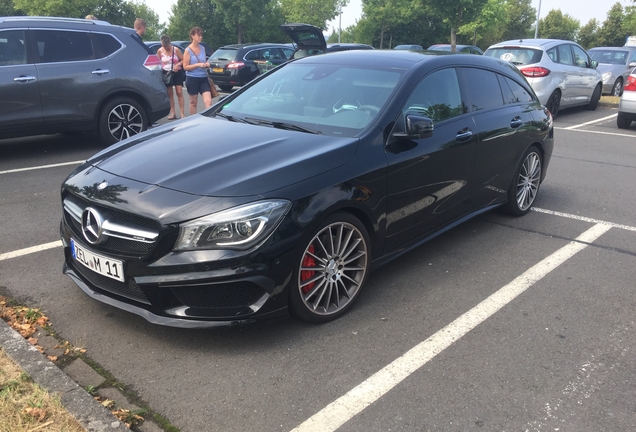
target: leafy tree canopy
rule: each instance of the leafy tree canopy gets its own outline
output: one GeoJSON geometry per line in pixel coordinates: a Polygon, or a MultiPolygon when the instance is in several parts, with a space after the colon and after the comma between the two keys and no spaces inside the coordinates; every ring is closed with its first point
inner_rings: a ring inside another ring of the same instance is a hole
{"type": "Polygon", "coordinates": [[[577,33],[579,26],[579,21],[573,18],[567,14],[563,14],[560,9],[552,9],[547,15],[547,16],[539,21],[538,32],[538,37],[545,38],[568,40],[576,40],[577,33]]]}
{"type": "MultiPolygon", "coordinates": [[[[285,17],[287,22],[304,23],[311,24],[324,30],[327,30],[327,22],[332,21],[338,14],[340,0],[325,0],[321,1],[311,0],[280,0],[282,12],[285,17]]],[[[342,7],[347,6],[348,0],[342,0],[342,7]]]]}

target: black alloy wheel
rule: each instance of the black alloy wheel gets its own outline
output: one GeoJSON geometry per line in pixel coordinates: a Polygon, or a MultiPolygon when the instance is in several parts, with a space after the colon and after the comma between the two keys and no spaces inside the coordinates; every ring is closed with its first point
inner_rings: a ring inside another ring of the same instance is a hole
{"type": "Polygon", "coordinates": [[[522,161],[517,170],[511,186],[508,192],[508,202],[505,208],[507,212],[515,216],[521,216],[527,214],[536,199],[538,193],[541,180],[542,170],[542,158],[539,149],[532,145],[524,154],[522,161]]]}
{"type": "Polygon", "coordinates": [[[140,104],[132,99],[124,97],[119,97],[108,102],[102,109],[99,121],[99,133],[101,138],[105,143],[110,145],[135,135],[147,129],[148,123],[146,112],[140,104]]]}
{"type": "Polygon", "coordinates": [[[370,265],[370,241],[366,229],[360,221],[348,213],[336,213],[325,220],[310,236],[300,243],[302,248],[299,252],[290,290],[290,308],[294,315],[308,322],[321,323],[336,319],[347,311],[359,294],[368,274],[370,265]]]}

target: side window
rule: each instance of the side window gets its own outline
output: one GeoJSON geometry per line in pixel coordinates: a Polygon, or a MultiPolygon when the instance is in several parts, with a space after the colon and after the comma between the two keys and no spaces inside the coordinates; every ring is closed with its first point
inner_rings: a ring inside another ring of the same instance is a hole
{"type": "MultiPolygon", "coordinates": [[[[99,33],[93,33],[92,36],[95,49],[95,58],[101,58],[106,57],[112,54],[121,48],[121,43],[111,35],[99,33]]],[[[160,47],[160,45],[153,48],[154,52],[160,47]]]]}
{"type": "Polygon", "coordinates": [[[406,114],[413,113],[429,117],[435,122],[445,120],[463,114],[463,108],[457,74],[454,68],[440,70],[435,72],[423,79],[414,90],[405,105],[403,113],[406,114]]]}
{"type": "Polygon", "coordinates": [[[473,68],[464,68],[463,70],[467,80],[471,103],[471,111],[477,111],[495,108],[503,106],[503,98],[497,75],[493,72],[481,69],[473,68]]]}
{"type": "Polygon", "coordinates": [[[257,60],[262,59],[261,50],[253,50],[246,54],[244,58],[247,60],[257,60]]]}
{"type": "Polygon", "coordinates": [[[589,60],[588,56],[585,51],[577,46],[573,45],[572,46],[574,53],[574,60],[575,58],[574,64],[577,66],[586,68],[589,67],[589,60]]]}
{"type": "Polygon", "coordinates": [[[0,66],[26,64],[26,47],[25,30],[9,30],[0,32],[0,66]]]}
{"type": "Polygon", "coordinates": [[[294,52],[294,50],[293,49],[282,49],[284,55],[286,59],[291,59],[294,52]]]}
{"type": "Polygon", "coordinates": [[[522,85],[511,79],[500,75],[498,75],[499,80],[502,90],[504,98],[504,103],[511,104],[531,102],[534,100],[530,93],[522,85]]]}
{"type": "Polygon", "coordinates": [[[564,44],[565,45],[560,45],[557,47],[558,55],[558,63],[566,65],[574,65],[572,54],[570,47],[570,45],[564,44]]]}
{"type": "Polygon", "coordinates": [[[89,33],[83,32],[78,32],[51,30],[34,30],[40,56],[40,63],[66,62],[73,61],[90,60],[95,58],[89,33]]]}
{"type": "Polygon", "coordinates": [[[555,47],[548,50],[547,53],[549,57],[554,63],[558,63],[558,59],[557,48],[555,47]]]}

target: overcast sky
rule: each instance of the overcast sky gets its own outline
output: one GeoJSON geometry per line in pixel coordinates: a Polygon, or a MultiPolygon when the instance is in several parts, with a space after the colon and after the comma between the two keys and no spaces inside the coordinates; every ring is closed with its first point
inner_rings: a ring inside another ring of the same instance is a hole
{"type": "MultiPolygon", "coordinates": [[[[533,0],[532,4],[535,9],[539,9],[540,3],[540,18],[544,18],[552,9],[559,9],[565,14],[567,14],[579,21],[581,26],[587,24],[590,19],[595,18],[601,23],[606,19],[608,10],[618,1],[625,7],[634,4],[629,0],[533,0]]],[[[343,8],[341,20],[342,29],[355,24],[362,14],[361,0],[350,0],[348,5],[343,8]]],[[[146,0],[146,4],[153,9],[159,15],[160,21],[167,23],[172,4],[176,3],[176,0],[146,0]]],[[[337,31],[339,22],[338,17],[334,21],[329,24],[330,32],[332,28],[337,31]]],[[[193,22],[193,26],[197,24],[193,22]]]]}

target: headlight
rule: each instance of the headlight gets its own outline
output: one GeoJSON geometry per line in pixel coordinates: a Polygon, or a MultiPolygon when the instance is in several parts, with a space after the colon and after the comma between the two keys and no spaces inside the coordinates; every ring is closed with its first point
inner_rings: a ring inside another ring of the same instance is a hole
{"type": "Polygon", "coordinates": [[[252,203],[229,209],[188,222],[181,225],[178,239],[174,247],[174,251],[218,249],[225,249],[246,250],[265,240],[276,228],[290,207],[291,203],[285,200],[272,200],[252,203]]]}
{"type": "Polygon", "coordinates": [[[612,76],[612,73],[610,72],[606,72],[602,74],[602,80],[605,81],[609,80],[612,76]]]}

